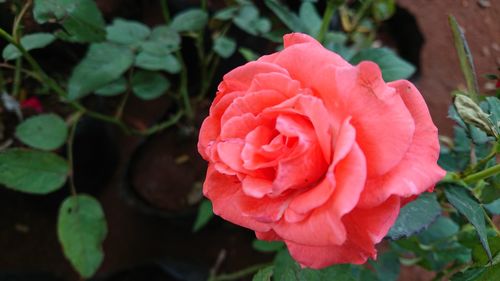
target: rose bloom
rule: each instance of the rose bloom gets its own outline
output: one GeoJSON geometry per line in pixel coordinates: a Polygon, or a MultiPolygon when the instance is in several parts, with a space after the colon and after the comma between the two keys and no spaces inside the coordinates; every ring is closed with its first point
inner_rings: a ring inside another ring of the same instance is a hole
{"type": "Polygon", "coordinates": [[[253,230],[259,239],[284,241],[292,257],[303,266],[317,269],[340,263],[363,264],[369,257],[376,258],[375,246],[387,233],[397,218],[401,205],[424,191],[430,191],[446,173],[436,164],[439,154],[438,134],[422,96],[413,84],[405,80],[385,83],[376,63],[366,61],[353,66],[305,34],[293,33],[284,36],[284,50],[258,59],[235,69],[224,76],[210,110],[200,129],[198,148],[201,155],[209,164],[203,188],[204,195],[212,201],[214,213],[231,222],[253,230]]]}

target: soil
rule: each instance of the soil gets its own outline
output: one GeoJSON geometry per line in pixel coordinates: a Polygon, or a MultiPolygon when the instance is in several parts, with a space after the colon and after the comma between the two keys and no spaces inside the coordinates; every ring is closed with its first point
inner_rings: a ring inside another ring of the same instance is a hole
{"type": "MultiPolygon", "coordinates": [[[[192,189],[198,187],[203,178],[204,164],[196,152],[196,131],[176,127],[147,140],[140,137],[125,136],[116,127],[98,125],[88,120],[88,131],[100,131],[98,135],[81,133],[81,145],[75,145],[76,150],[75,161],[81,161],[80,175],[76,174],[77,188],[96,195],[103,205],[108,223],[108,235],[104,243],[105,260],[97,275],[98,280],[155,280],[153,276],[161,275],[159,267],[168,268],[178,272],[187,265],[202,276],[212,267],[219,256],[225,256],[221,263],[220,272],[228,272],[270,260],[273,256],[255,252],[250,246],[254,236],[252,232],[223,222],[216,218],[197,234],[191,231],[193,216],[192,210],[178,220],[172,215],[191,206],[196,200],[188,198],[192,189]],[[172,200],[174,194],[180,195],[181,200],[172,200]],[[122,272],[120,276],[109,277],[116,272],[122,272]],[[140,277],[133,279],[137,272],[141,273],[140,277]],[[160,212],[150,212],[151,208],[160,212]],[[130,194],[130,187],[135,193],[130,194]],[[179,134],[179,130],[187,133],[179,134]]],[[[448,13],[454,14],[465,29],[476,64],[478,74],[494,72],[500,64],[500,52],[493,43],[500,44],[500,25],[496,24],[500,13],[500,1],[490,1],[491,7],[480,8],[475,1],[439,0],[398,0],[398,4],[415,17],[425,43],[420,54],[412,55],[420,63],[420,72],[415,81],[429,104],[431,113],[441,132],[447,134],[451,133],[451,122],[446,118],[447,108],[451,101],[450,92],[464,83],[461,76],[446,18],[448,13]]],[[[41,278],[40,272],[50,273],[65,280],[79,280],[63,255],[57,240],[56,229],[57,210],[61,199],[70,194],[67,188],[47,197],[28,196],[1,188],[0,221],[0,272],[33,272],[39,275],[24,280],[55,280],[51,277],[41,278]]],[[[127,122],[139,128],[147,127],[162,118],[174,108],[167,98],[146,102],[131,98],[125,111],[127,122]]],[[[137,1],[114,0],[110,1],[97,1],[109,20],[120,9],[120,16],[144,19],[149,24],[158,24],[161,20],[160,10],[150,1],[141,1],[142,9],[129,9],[137,1]]],[[[413,268],[403,268],[399,281],[430,280],[434,274],[413,268]]],[[[240,61],[233,61],[224,68],[231,68],[240,61]]],[[[0,280],[9,280],[4,273],[0,273],[0,280]]],[[[481,78],[480,85],[483,90],[487,82],[481,78]]]]}

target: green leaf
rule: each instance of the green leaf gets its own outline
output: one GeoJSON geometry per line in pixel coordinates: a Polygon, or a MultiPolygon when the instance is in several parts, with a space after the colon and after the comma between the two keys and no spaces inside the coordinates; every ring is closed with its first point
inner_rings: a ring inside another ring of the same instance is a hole
{"type": "Polygon", "coordinates": [[[121,44],[128,45],[138,43],[144,40],[150,35],[151,31],[147,26],[139,22],[134,21],[130,21],[122,19],[115,19],[112,24],[106,28],[107,34],[107,40],[113,42],[121,44]]]}
{"type": "Polygon", "coordinates": [[[396,240],[404,237],[408,237],[424,229],[434,222],[441,213],[441,208],[436,198],[436,195],[432,193],[426,193],[421,195],[415,200],[407,204],[401,209],[398,217],[395,223],[389,231],[388,235],[391,239],[396,240]]]}
{"type": "Polygon", "coordinates": [[[486,97],[486,98],[480,105],[483,110],[489,114],[489,118],[495,127],[498,132],[500,132],[500,99],[496,97],[486,97]]]}
{"type": "Polygon", "coordinates": [[[127,47],[109,43],[100,43],[96,44],[92,44],[83,60],[75,67],[69,80],[68,88],[69,90],[69,98],[73,100],[83,97],[98,89],[99,89],[116,80],[133,64],[134,56],[133,52],[127,47]]]}
{"type": "Polygon", "coordinates": [[[359,267],[355,267],[348,264],[337,265],[328,267],[321,270],[303,269],[290,257],[287,250],[281,250],[276,256],[274,262],[274,268],[273,281],[329,281],[333,280],[338,281],[354,281],[358,280],[363,281],[367,281],[370,279],[363,277],[354,279],[355,273],[363,274],[359,267]]]}
{"type": "Polygon", "coordinates": [[[448,20],[451,28],[454,41],[455,48],[457,52],[459,59],[461,69],[466,81],[468,93],[473,100],[478,101],[478,94],[477,75],[474,67],[473,58],[463,32],[461,28],[453,15],[449,15],[448,20]]]}
{"type": "Polygon", "coordinates": [[[247,48],[241,47],[238,50],[243,57],[248,61],[253,61],[258,59],[259,57],[258,53],[257,55],[253,50],[247,48]]]}
{"type": "Polygon", "coordinates": [[[233,21],[235,25],[239,27],[239,28],[252,35],[257,35],[258,33],[254,23],[259,19],[259,12],[257,8],[253,5],[249,4],[250,5],[243,5],[239,10],[238,14],[234,17],[233,21]]]}
{"type": "Polygon", "coordinates": [[[372,5],[372,13],[375,20],[379,21],[383,21],[389,19],[394,13],[396,9],[395,0],[375,0],[372,5]]]}
{"type": "Polygon", "coordinates": [[[172,74],[180,73],[182,67],[176,57],[171,54],[161,56],[157,55],[144,51],[139,53],[135,60],[135,66],[147,70],[155,71],[162,70],[172,74]]]}
{"type": "Polygon", "coordinates": [[[485,224],[484,211],[480,205],[476,200],[471,197],[465,187],[460,186],[452,184],[448,184],[445,188],[445,195],[448,200],[461,214],[465,216],[470,223],[474,226],[479,237],[479,239],[490,260],[492,259],[492,255],[489,247],[486,232],[486,228],[485,224]]]}
{"type": "Polygon", "coordinates": [[[484,206],[488,211],[494,215],[500,215],[500,198],[488,204],[485,204],[484,206]]]}
{"type": "MultiPolygon", "coordinates": [[[[42,48],[52,43],[56,38],[55,36],[49,33],[34,33],[27,35],[23,36],[20,40],[20,44],[28,51],[36,49],[42,48]]],[[[21,52],[12,44],[8,44],[3,50],[2,55],[5,60],[12,60],[22,56],[21,52]]]]}
{"type": "Polygon", "coordinates": [[[107,232],[107,227],[104,213],[100,204],[97,200],[88,195],[75,195],[67,198],[60,207],[57,228],[59,240],[62,245],[64,253],[73,266],[83,278],[90,278],[97,270],[103,261],[104,255],[102,248],[102,243],[106,236],[107,232]]]}
{"type": "Polygon", "coordinates": [[[476,267],[470,268],[464,272],[457,273],[451,277],[451,281],[488,281],[497,280],[500,275],[500,263],[491,266],[485,267],[476,267]]]}
{"type": "Polygon", "coordinates": [[[299,17],[308,34],[314,37],[319,33],[321,26],[322,22],[322,18],[319,15],[317,10],[316,9],[314,4],[310,2],[303,2],[301,6],[300,7],[299,13],[299,17]]]}
{"type": "Polygon", "coordinates": [[[103,87],[96,90],[95,93],[96,95],[105,96],[115,96],[120,94],[126,91],[127,87],[127,82],[126,80],[123,76],[118,79],[108,84],[103,87]]]}
{"type": "Polygon", "coordinates": [[[212,205],[210,201],[205,199],[201,203],[198,209],[197,217],[193,226],[193,232],[197,232],[198,231],[206,225],[211,219],[214,215],[212,209],[212,205]]]}
{"type": "Polygon", "coordinates": [[[214,15],[213,18],[219,20],[224,20],[222,21],[228,20],[232,18],[236,15],[238,11],[238,7],[234,6],[230,7],[228,7],[217,11],[214,15]]]}
{"type": "Polygon", "coordinates": [[[144,100],[151,100],[157,98],[162,95],[168,90],[170,86],[170,82],[162,75],[160,73],[148,71],[139,71],[133,74],[132,81],[132,89],[135,95],[140,98],[144,100]]]}
{"type": "Polygon", "coordinates": [[[170,25],[171,28],[176,31],[179,32],[198,31],[204,28],[208,21],[208,16],[206,12],[200,9],[190,9],[177,14],[173,19],[170,25]]]}
{"type": "Polygon", "coordinates": [[[48,22],[58,22],[63,26],[64,30],[61,34],[61,39],[77,42],[98,42],[106,39],[105,22],[94,0],[76,0],[72,1],[64,0],[35,0],[33,12],[34,18],[40,24],[48,22]]]}
{"type": "Polygon", "coordinates": [[[36,194],[47,194],[56,190],[63,186],[66,180],[69,170],[67,162],[63,159],[55,154],[49,152],[20,149],[17,148],[4,151],[0,153],[0,183],[11,189],[22,192],[36,194]]]}
{"type": "Polygon", "coordinates": [[[378,256],[376,261],[370,261],[370,263],[373,267],[379,280],[388,281],[395,281],[398,279],[400,270],[399,256],[395,252],[391,251],[382,254],[378,256]]]}
{"type": "Polygon", "coordinates": [[[17,126],[15,133],[16,137],[24,143],[34,148],[45,150],[53,150],[59,148],[66,140],[68,134],[68,130],[66,124],[62,118],[54,114],[45,114],[32,117],[26,120],[17,126]]]}
{"type": "Polygon", "coordinates": [[[260,252],[275,252],[279,250],[284,248],[284,243],[280,241],[269,241],[259,240],[257,239],[252,242],[252,247],[256,250],[260,252]]]}
{"type": "Polygon", "coordinates": [[[168,52],[171,52],[179,49],[181,43],[181,39],[177,31],[168,26],[162,25],[156,27],[152,30],[150,38],[151,42],[154,42],[158,44],[168,52]]]}
{"type": "MultiPolygon", "coordinates": [[[[489,263],[489,259],[487,255],[480,244],[474,244],[472,251],[472,255],[475,265],[479,265],[484,266],[488,264],[489,263]]],[[[493,237],[489,237],[488,240],[489,245],[492,253],[492,256],[498,256],[500,253],[500,237],[495,235],[497,234],[492,230],[493,231],[492,235],[494,235],[493,237]]]]}
{"type": "Polygon", "coordinates": [[[262,269],[261,269],[253,276],[252,281],[271,281],[271,278],[273,274],[274,267],[273,266],[269,266],[262,269]]]}
{"type": "Polygon", "coordinates": [[[217,54],[223,58],[228,58],[235,52],[236,48],[236,43],[233,39],[223,36],[221,36],[214,40],[213,50],[217,53],[217,54]]]}
{"type": "Polygon", "coordinates": [[[424,244],[431,244],[437,241],[443,240],[454,235],[459,232],[459,227],[454,221],[447,217],[441,216],[433,223],[432,223],[428,229],[418,235],[419,240],[424,244]]]}
{"type": "Polygon", "coordinates": [[[409,63],[397,56],[394,52],[389,49],[385,48],[371,48],[362,50],[349,61],[353,64],[357,64],[362,61],[367,60],[372,61],[378,64],[382,72],[383,77],[386,82],[392,81],[400,79],[406,79],[410,77],[415,71],[415,67],[409,63]]]}
{"type": "Polygon", "coordinates": [[[292,31],[297,32],[306,32],[306,28],[304,27],[303,23],[300,18],[287,7],[278,1],[274,0],[265,0],[265,5],[270,9],[271,9],[276,16],[292,31]]]}

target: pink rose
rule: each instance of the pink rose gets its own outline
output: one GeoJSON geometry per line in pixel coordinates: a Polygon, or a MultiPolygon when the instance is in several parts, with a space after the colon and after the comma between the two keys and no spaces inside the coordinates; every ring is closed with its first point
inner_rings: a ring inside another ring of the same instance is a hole
{"type": "Polygon", "coordinates": [[[376,258],[375,244],[379,243],[396,220],[403,200],[431,189],[446,173],[437,164],[439,149],[437,132],[421,94],[410,82],[403,80],[387,83],[383,81],[379,67],[374,63],[365,61],[353,67],[338,55],[326,49],[311,37],[297,32],[284,36],[284,50],[261,58],[237,68],[225,75],[207,117],[200,130],[198,147],[200,154],[210,163],[203,188],[204,194],[212,201],[214,213],[234,223],[253,230],[259,239],[285,241],[292,257],[305,267],[320,268],[339,263],[363,264],[369,257],[376,258]]]}

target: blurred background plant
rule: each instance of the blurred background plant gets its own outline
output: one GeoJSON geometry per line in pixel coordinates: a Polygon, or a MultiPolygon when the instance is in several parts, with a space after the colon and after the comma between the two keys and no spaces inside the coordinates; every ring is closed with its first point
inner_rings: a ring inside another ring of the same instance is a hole
{"type": "MultiPolygon", "coordinates": [[[[290,32],[301,32],[309,34],[353,64],[367,59],[379,63],[385,81],[412,79],[417,67],[398,56],[398,50],[385,46],[379,35],[381,25],[396,12],[395,0],[327,1],[230,0],[224,1],[158,1],[157,6],[161,8],[162,22],[155,24],[119,17],[106,17],[93,0],[66,1],[62,0],[0,1],[2,16],[0,34],[4,44],[0,69],[1,106],[0,111],[0,183],[9,189],[33,195],[59,194],[51,204],[58,204],[57,234],[65,256],[83,279],[92,277],[105,259],[102,244],[109,230],[103,206],[95,197],[93,178],[101,177],[100,172],[113,166],[115,142],[95,143],[96,139],[106,138],[109,130],[91,125],[95,120],[118,128],[122,134],[138,136],[144,144],[138,150],[165,144],[158,140],[167,138],[172,150],[190,150],[169,160],[172,165],[188,164],[187,170],[201,174],[192,162],[196,149],[197,130],[222,74],[236,66],[279,48],[283,35],[290,32]],[[85,171],[79,162],[88,152],[96,157],[87,161],[98,170],[85,171]],[[89,125],[92,133],[78,141],[89,125]],[[76,146],[86,147],[77,151],[76,146]]],[[[424,195],[404,207],[396,224],[388,235],[389,241],[377,260],[364,266],[340,265],[318,271],[302,269],[291,259],[281,243],[254,241],[253,246],[257,251],[277,254],[271,263],[261,264],[228,274],[219,272],[220,260],[214,261],[205,277],[211,280],[239,280],[254,275],[254,280],[397,280],[401,266],[419,266],[437,273],[434,279],[471,280],[493,280],[499,273],[500,234],[490,218],[500,212],[499,192],[500,188],[499,167],[497,163],[500,111],[498,87],[495,97],[482,95],[477,86],[477,78],[464,36],[452,16],[450,22],[467,87],[455,92],[455,102],[448,114],[457,122],[454,138],[442,137],[440,165],[450,172],[433,194],[424,195]]],[[[186,200],[189,207],[198,206],[197,217],[192,219],[194,232],[200,231],[213,218],[210,202],[201,199],[200,182],[202,175],[196,175],[179,199],[172,193],[152,193],[149,189],[135,190],[132,195],[146,202],[148,214],[158,210],[158,197],[165,196],[172,200],[186,200]]],[[[157,162],[143,152],[130,160],[129,172],[142,161],[163,169],[164,162],[157,162]]],[[[175,170],[167,176],[184,177],[175,170]]],[[[497,74],[489,74],[489,79],[498,81],[497,74]]],[[[128,176],[126,181],[135,182],[134,176],[128,176]]],[[[196,280],[183,277],[179,280],[196,280]]]]}

